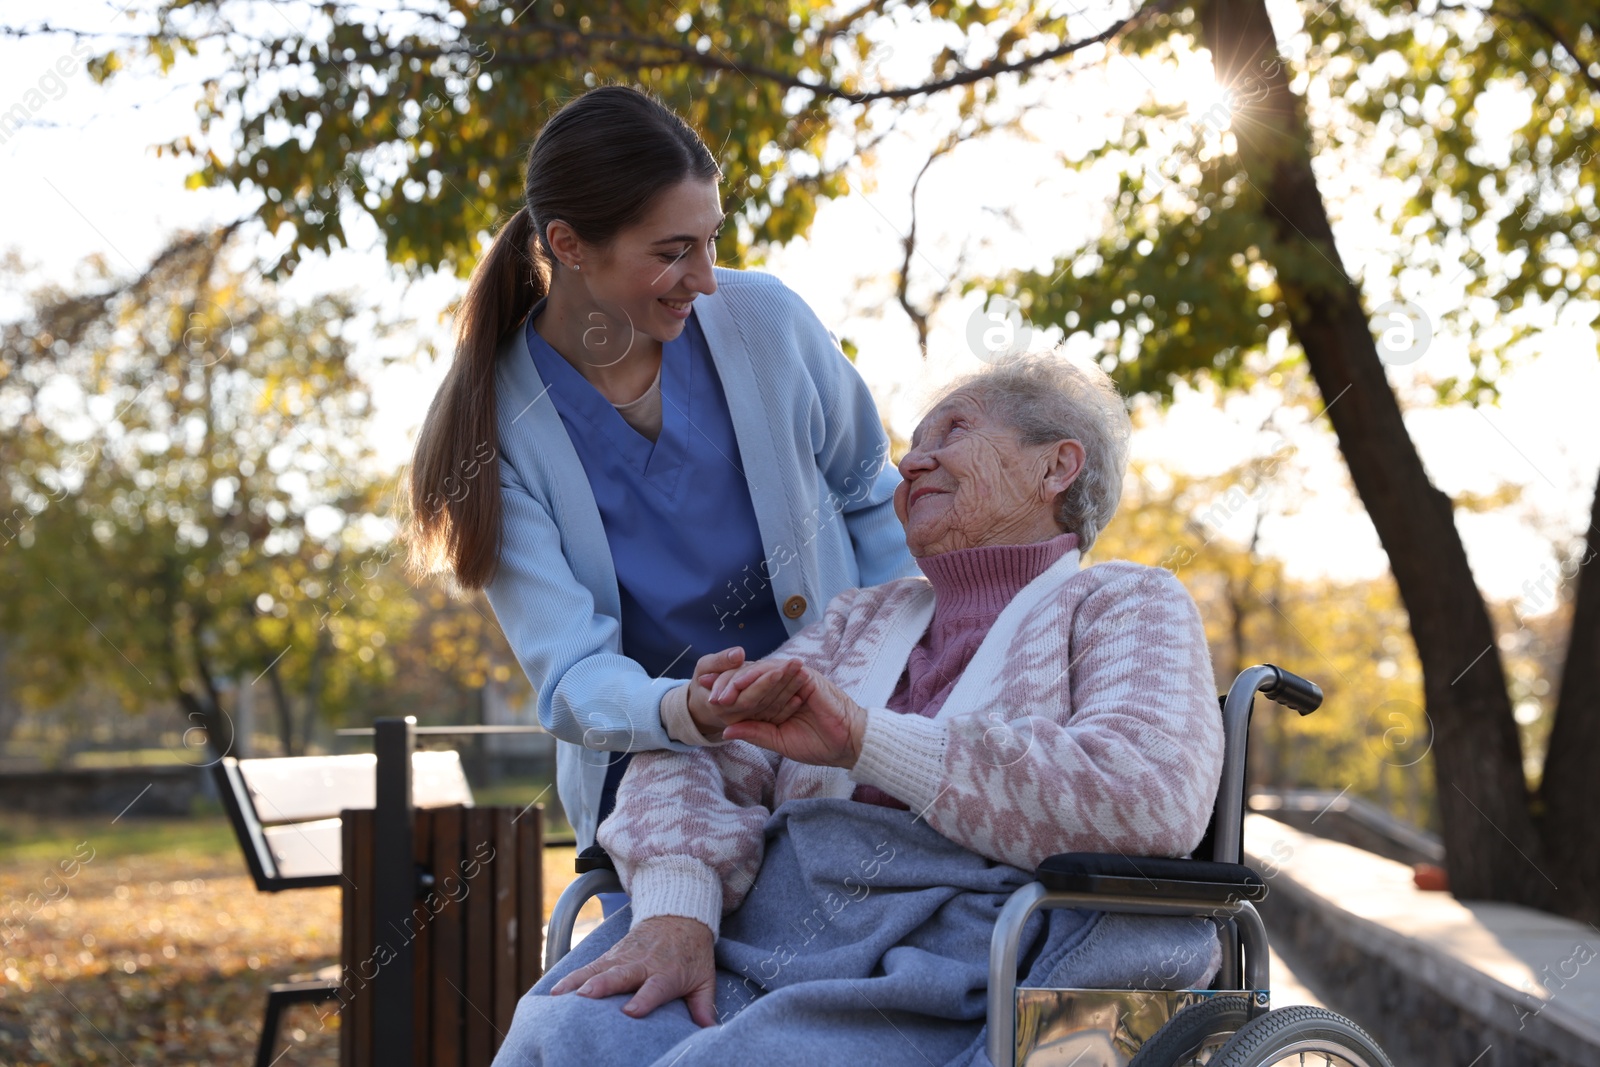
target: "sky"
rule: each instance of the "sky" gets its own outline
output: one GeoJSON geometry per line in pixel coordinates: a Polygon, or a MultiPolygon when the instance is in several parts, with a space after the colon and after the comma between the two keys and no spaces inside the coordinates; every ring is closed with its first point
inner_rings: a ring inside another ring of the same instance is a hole
{"type": "MultiPolygon", "coordinates": [[[[97,253],[119,270],[138,270],[174,230],[230,220],[248,212],[253,201],[227,190],[186,190],[187,162],[155,153],[151,146],[197,130],[192,102],[206,59],[181,63],[169,79],[135,72],[103,90],[89,79],[69,37],[0,38],[0,113],[22,104],[30,122],[0,139],[0,253],[14,249],[37,268],[33,278],[68,281],[83,258],[97,253]]],[[[1583,530],[1600,462],[1600,365],[1588,307],[1544,328],[1491,409],[1441,408],[1428,399],[1425,382],[1466,366],[1462,342],[1436,335],[1415,362],[1388,367],[1413,437],[1436,484],[1447,493],[1487,492],[1503,482],[1523,487],[1518,504],[1494,514],[1457,517],[1479,583],[1492,598],[1517,600],[1524,615],[1548,606],[1527,591],[1558,565],[1550,541],[1583,530]]],[[[953,279],[958,257],[977,273],[1049,266],[1052,256],[1094,234],[1107,209],[1107,176],[1070,171],[1060,157],[1098,139],[1126,103],[1152,91],[1202,114],[1215,99],[1204,55],[1164,72],[1112,55],[1078,63],[1076,74],[1034,82],[1016,95],[1027,137],[990,137],[964,144],[929,168],[917,194],[919,253],[912,265],[911,293],[921,299],[953,279]]],[[[949,299],[937,310],[925,359],[892,293],[915,175],[953,119],[937,104],[900,116],[869,170],[859,158],[849,161],[852,194],[821,206],[809,236],[774,252],[763,266],[803,296],[826,324],[860,346],[857,366],[896,433],[908,438],[923,408],[945,382],[981,366],[966,338],[981,298],[949,299]]],[[[1262,523],[1262,547],[1299,576],[1368,577],[1386,569],[1381,547],[1351,491],[1327,424],[1267,387],[1220,401],[1208,390],[1184,389],[1165,413],[1141,404],[1134,459],[1197,474],[1216,474],[1292,443],[1296,508],[1262,523]]],[[[307,263],[290,283],[292,292],[351,286],[428,328],[386,343],[415,355],[375,376],[371,441],[385,459],[399,465],[449,357],[438,315],[461,284],[437,277],[406,288],[395,283],[371,225],[353,235],[352,249],[307,263]]],[[[1340,253],[1358,278],[1397,251],[1379,216],[1387,189],[1357,147],[1349,158],[1317,160],[1325,196],[1336,202],[1340,253]]],[[[907,31],[869,57],[885,81],[910,83],[927,72],[926,41],[907,31]]],[[[61,0],[50,8],[51,23],[93,29],[127,26],[115,7],[89,0],[61,0]]],[[[1408,277],[1403,295],[1430,317],[1460,297],[1460,276],[1408,277]]],[[[1274,13],[1292,56],[1299,17],[1288,4],[1274,13]]],[[[1246,538],[1255,516],[1246,507],[1221,532],[1246,538]]],[[[17,314],[19,294],[0,292],[0,316],[17,314]]],[[[1507,98],[1489,118],[1510,122],[1519,104],[1507,98]]],[[[1069,340],[1068,351],[1093,351],[1086,337],[1069,340]]],[[[1061,340],[1036,331],[1034,349],[1061,340]]]]}

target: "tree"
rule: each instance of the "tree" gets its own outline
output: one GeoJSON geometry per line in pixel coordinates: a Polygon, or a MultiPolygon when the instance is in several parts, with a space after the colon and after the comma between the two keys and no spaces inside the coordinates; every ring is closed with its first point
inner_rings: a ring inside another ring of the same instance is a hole
{"type": "Polygon", "coordinates": [[[527,697],[527,683],[482,591],[466,596],[454,595],[438,584],[416,588],[411,594],[417,602],[418,614],[409,633],[395,643],[396,675],[376,698],[399,709],[394,713],[411,714],[421,709],[438,714],[445,723],[478,722],[483,690],[490,682],[501,686],[518,701],[527,697]]]}
{"type": "Polygon", "coordinates": [[[384,575],[383,480],[356,432],[369,411],[365,385],[350,364],[349,330],[362,314],[348,296],[328,295],[302,308],[225,262],[232,229],[179,238],[138,278],[118,279],[96,263],[86,292],[36,289],[26,318],[3,326],[7,362],[0,369],[0,514],[6,515],[0,561],[6,592],[0,611],[11,676],[29,701],[48,704],[88,678],[106,680],[131,704],[175,700],[184,717],[186,748],[208,744],[213,757],[232,748],[233,732],[224,691],[230,678],[265,680],[286,754],[301,747],[295,719],[341,713],[355,683],[382,678],[391,668],[385,636],[402,629],[414,608],[393,590],[399,574],[384,575]]]}
{"type": "MultiPolygon", "coordinates": [[[[879,137],[858,106],[876,101],[904,102],[936,92],[957,94],[963,114],[979,113],[995,96],[1000,75],[1025,77],[1065,56],[1115,36],[1126,24],[1120,20],[1081,40],[1068,40],[1066,17],[1043,15],[1028,3],[946,0],[896,13],[874,0],[840,13],[818,3],[779,4],[762,1],[688,8],[661,5],[613,6],[603,13],[577,3],[422,3],[383,13],[335,3],[316,5],[250,33],[240,30],[260,9],[242,0],[167,0],[153,10],[156,28],[96,57],[89,70],[102,80],[147,61],[170,71],[179,53],[196,54],[204,44],[219,45],[228,61],[224,74],[207,79],[197,109],[204,137],[160,146],[196,160],[192,184],[261,191],[258,216],[273,233],[290,223],[295,237],[277,268],[291,267],[306,253],[347,243],[346,217],[369,214],[385,236],[389,259],[409,272],[450,268],[465,277],[499,216],[521,200],[525,147],[547,113],[586,87],[618,80],[644,85],[701,130],[718,131],[726,207],[735,222],[719,239],[719,254],[733,259],[806,233],[818,201],[846,192],[842,166],[825,155],[828,133],[845,120],[867,152],[879,137]],[[913,21],[937,22],[953,43],[935,56],[927,85],[884,89],[878,77],[895,35],[913,21]],[[974,68],[959,39],[969,34],[989,58],[974,68]]],[[[75,32],[43,21],[13,33],[75,32]]]]}
{"type": "MultiPolygon", "coordinates": [[[[296,248],[327,248],[343,210],[371,211],[397,264],[467,268],[495,211],[516,201],[527,112],[569,92],[562,71],[583,68],[586,82],[625,77],[648,85],[702,128],[727,134],[720,148],[736,220],[720,251],[727,256],[804,232],[816,198],[843,190],[837,174],[821,166],[821,143],[830,126],[870,137],[869,106],[951,95],[963,116],[981,115],[1011,82],[1058,70],[1063,58],[1105,40],[1154,62],[1204,48],[1233,100],[1217,115],[1181,117],[1153,106],[1130,109],[1124,137],[1089,153],[1084,166],[1113,158],[1125,164],[1113,230],[1093,248],[1066,251],[1048,272],[969,282],[1019,297],[1035,324],[1104,338],[1108,364],[1130,390],[1168,396],[1178,380],[1206,378],[1231,388],[1253,381],[1270,338],[1285,336],[1316,382],[1356,487],[1389,556],[1422,667],[1452,884],[1459,895],[1547,906],[1592,921],[1600,917],[1600,852],[1580,846],[1600,811],[1600,779],[1585,768],[1600,748],[1600,574],[1590,548],[1574,571],[1573,622],[1547,764],[1536,792],[1526,783],[1495,631],[1455,528],[1452,502],[1433,486],[1408,435],[1366,312],[1388,278],[1357,285],[1341,260],[1312,160],[1352,139],[1385,132],[1386,167],[1415,180],[1410,204],[1390,225],[1418,251],[1395,271],[1441,265],[1428,249],[1463,250],[1469,299],[1435,325],[1467,333],[1514,310],[1558,305],[1596,292],[1594,113],[1600,21],[1549,0],[1428,7],[1406,0],[1339,0],[1307,6],[1319,23],[1296,70],[1283,58],[1263,0],[1160,0],[1074,39],[1067,24],[1020,4],[863,4],[846,11],[755,3],[689,9],[538,7],[533,16],[494,4],[431,8],[400,24],[329,4],[311,28],[258,40],[224,30],[225,0],[161,6],[161,29],[144,44],[101,58],[103,74],[142,49],[163,56],[218,36],[234,63],[201,104],[203,120],[241,129],[233,150],[188,143],[171,146],[199,157],[195,181],[263,189],[262,219],[294,223],[296,248]],[[1527,87],[1533,105],[1502,168],[1467,119],[1483,94],[1504,85],[1527,87]],[[905,26],[919,20],[945,34],[926,81],[883,87],[877,60],[905,26]]],[[[1479,346],[1471,378],[1438,383],[1442,399],[1490,402],[1505,337],[1479,346]]],[[[1600,490],[1590,530],[1600,528],[1600,490]]]]}
{"type": "MultiPolygon", "coordinates": [[[[1138,43],[1154,51],[1202,44],[1212,55],[1218,83],[1234,92],[1223,138],[1207,141],[1191,122],[1187,129],[1210,155],[1182,155],[1154,181],[1126,178],[1118,228],[1084,259],[1070,258],[1053,273],[1076,273],[1071,286],[1052,286],[1040,275],[1011,280],[1033,299],[1034,320],[1106,333],[1139,387],[1159,390],[1177,374],[1218,361],[1235,374],[1249,365],[1236,357],[1282,329],[1295,340],[1321,393],[1354,484],[1388,554],[1422,665],[1449,873],[1458,895],[1546,906],[1591,921],[1600,916],[1600,857],[1573,845],[1600,814],[1600,782],[1585,769],[1600,745],[1600,566],[1577,566],[1577,602],[1545,773],[1536,792],[1529,789],[1494,626],[1468,565],[1449,499],[1434,487],[1408,434],[1365,310],[1366,296],[1344,267],[1311,163],[1338,124],[1310,121],[1261,0],[1210,0],[1149,29],[1138,43]]],[[[1593,67],[1565,44],[1595,38],[1545,4],[1419,16],[1411,3],[1332,5],[1327,35],[1314,43],[1304,74],[1326,79],[1331,100],[1352,99],[1353,136],[1379,136],[1378,123],[1393,117],[1421,138],[1394,137],[1386,165],[1423,180],[1402,224],[1434,237],[1427,247],[1447,246],[1480,218],[1495,221],[1502,254],[1468,261],[1469,293],[1492,299],[1488,311],[1470,301],[1443,321],[1465,331],[1485,316],[1596,291],[1593,203],[1574,184],[1596,164],[1566,136],[1593,123],[1593,67]],[[1549,76],[1513,149],[1533,192],[1487,198],[1484,184],[1509,179],[1481,161],[1488,147],[1474,140],[1465,118],[1494,83],[1526,76],[1543,59],[1549,76]]],[[[1488,400],[1503,356],[1485,345],[1473,351],[1478,372],[1470,382],[1440,382],[1445,399],[1488,400]]],[[[1118,150],[1136,157],[1147,148],[1156,115],[1136,116],[1118,150]]],[[[1589,536],[1600,526],[1600,494],[1589,536]]]]}
{"type": "Polygon", "coordinates": [[[1195,597],[1206,626],[1219,693],[1247,666],[1269,661],[1320,681],[1326,698],[1321,710],[1307,718],[1260,700],[1252,718],[1248,778],[1250,786],[1323,787],[1368,796],[1401,817],[1425,826],[1433,824],[1433,789],[1424,765],[1429,745],[1422,708],[1420,668],[1403,636],[1406,617],[1391,578],[1346,582],[1293,579],[1280,562],[1257,552],[1262,525],[1295,510],[1306,473],[1285,438],[1264,456],[1213,476],[1197,476],[1135,462],[1117,515],[1097,541],[1091,559],[1126,559],[1173,570],[1195,597]]]}

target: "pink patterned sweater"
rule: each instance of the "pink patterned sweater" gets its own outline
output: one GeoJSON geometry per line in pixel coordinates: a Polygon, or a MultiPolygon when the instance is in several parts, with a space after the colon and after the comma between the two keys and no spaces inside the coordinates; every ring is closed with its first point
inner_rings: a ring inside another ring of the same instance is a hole
{"type": "MultiPolygon", "coordinates": [[[[1035,544],[973,547],[921,557],[915,561],[933,587],[934,613],[927,630],[912,650],[907,666],[886,705],[891,711],[934,718],[1003,608],[1030,582],[1078,544],[1076,533],[1065,533],[1035,544]]],[[[909,806],[874,786],[858,784],[851,799],[903,809],[909,806]]]]}
{"type": "Polygon", "coordinates": [[[950,840],[995,861],[1030,870],[1049,855],[1076,850],[1177,857],[1191,852],[1203,834],[1219,783],[1223,743],[1208,649],[1196,604],[1171,572],[1121,561],[1080,569],[1079,552],[1072,548],[1015,595],[1000,613],[933,718],[895,713],[886,704],[934,615],[934,587],[926,578],[906,578],[837,595],[819,620],[787,641],[773,657],[798,659],[827,676],[869,712],[860,757],[851,770],[798,764],[744,742],[725,742],[688,752],[648,751],[635,757],[599,835],[632,898],[634,923],[659,914],[692,917],[718,931],[721,916],[739,906],[762,863],[764,826],[771,811],[792,798],[849,797],[860,784],[898,798],[950,840]]]}

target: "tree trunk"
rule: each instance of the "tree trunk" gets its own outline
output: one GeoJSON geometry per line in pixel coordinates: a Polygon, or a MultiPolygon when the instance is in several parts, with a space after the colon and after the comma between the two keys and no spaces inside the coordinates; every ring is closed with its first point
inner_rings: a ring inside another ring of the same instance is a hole
{"type": "Polygon", "coordinates": [[[186,761],[195,766],[209,766],[220,761],[223,756],[234,754],[234,735],[232,723],[215,702],[188,689],[179,689],[176,695],[178,702],[185,715],[185,732],[183,740],[186,761]],[[192,731],[197,729],[204,729],[206,737],[203,747],[194,741],[192,731]]]}
{"type": "Polygon", "coordinates": [[[316,708],[308,703],[302,710],[300,721],[299,746],[298,750],[299,754],[304,755],[311,753],[315,734],[314,730],[317,716],[316,708]]]}
{"type": "Polygon", "coordinates": [[[303,710],[303,737],[305,741],[305,750],[309,751],[309,740],[321,714],[321,702],[327,665],[332,649],[330,632],[326,626],[318,629],[317,639],[312,651],[308,671],[303,710]]]}
{"type": "Polygon", "coordinates": [[[198,694],[192,681],[185,677],[174,661],[173,683],[192,730],[195,725],[205,728],[210,755],[204,765],[209,766],[228,754],[236,755],[236,725],[224,710],[214,673],[206,659],[201,636],[209,622],[209,610],[203,604],[195,610],[194,624],[184,632],[184,641],[188,646],[189,658],[201,687],[198,694]]]}
{"type": "Polygon", "coordinates": [[[283,756],[288,757],[295,755],[292,706],[278,670],[276,660],[266,670],[277,716],[279,738],[283,756]]]}
{"type": "Polygon", "coordinates": [[[1594,772],[1593,759],[1600,750],[1600,557],[1600,487],[1597,483],[1586,543],[1577,575],[1573,616],[1535,815],[1547,856],[1552,859],[1558,911],[1600,925],[1600,851],[1592,843],[1596,826],[1600,824],[1600,776],[1594,772]]]}
{"type": "Polygon", "coordinates": [[[1379,360],[1358,289],[1344,272],[1310,161],[1310,139],[1301,102],[1289,89],[1264,0],[1200,0],[1202,38],[1212,52],[1219,83],[1245,92],[1231,122],[1241,163],[1285,254],[1272,257],[1299,342],[1321,393],[1353,482],[1383,544],[1407,611],[1423,671],[1425,699],[1435,739],[1433,753],[1448,872],[1456,896],[1549,907],[1552,887],[1531,819],[1516,729],[1489,616],[1469,567],[1449,499],[1432,485],[1403,423],[1399,406],[1379,360]]]}
{"type": "Polygon", "coordinates": [[[0,642],[0,752],[8,751],[12,734],[17,724],[21,720],[23,708],[21,702],[17,699],[6,675],[6,664],[10,657],[10,651],[5,643],[0,642]]]}

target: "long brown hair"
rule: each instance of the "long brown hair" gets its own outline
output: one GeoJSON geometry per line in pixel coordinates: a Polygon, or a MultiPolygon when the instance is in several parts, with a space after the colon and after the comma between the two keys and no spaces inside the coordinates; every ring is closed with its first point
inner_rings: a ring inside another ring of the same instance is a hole
{"type": "Polygon", "coordinates": [[[523,205],[499,231],[486,255],[476,265],[457,316],[454,359],[430,406],[416,443],[409,471],[409,509],[404,537],[412,549],[407,566],[419,576],[448,570],[462,589],[481,589],[492,580],[498,563],[502,536],[495,367],[502,340],[547,292],[556,262],[546,236],[550,221],[564,220],[584,243],[603,248],[647,213],[657,194],[688,179],[717,180],[721,171],[696,131],[644,89],[606,84],[565,103],[545,124],[528,152],[523,205]]]}

